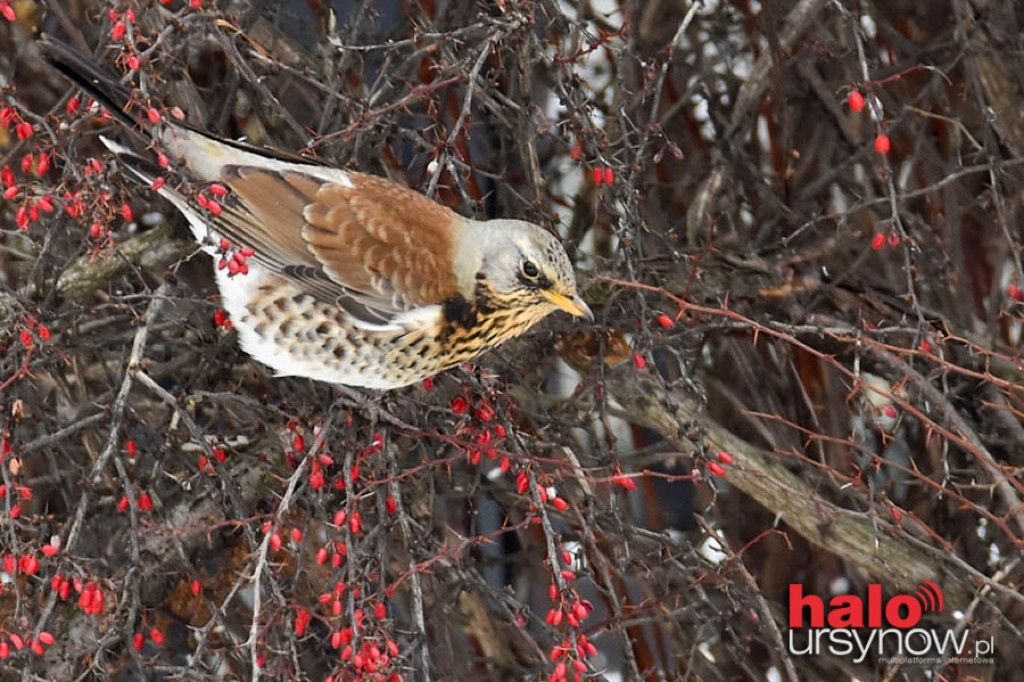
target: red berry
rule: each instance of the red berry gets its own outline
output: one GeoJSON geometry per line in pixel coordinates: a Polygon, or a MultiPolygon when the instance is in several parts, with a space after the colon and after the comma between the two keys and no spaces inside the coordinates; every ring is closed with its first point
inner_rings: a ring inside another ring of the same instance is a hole
{"type": "Polygon", "coordinates": [[[658,323],[664,328],[668,328],[672,327],[674,323],[672,318],[666,314],[661,314],[657,319],[658,323]]]}
{"type": "Polygon", "coordinates": [[[38,559],[32,555],[24,555],[19,562],[19,569],[24,573],[28,575],[33,575],[37,573],[40,565],[38,559]]]}
{"type": "Polygon", "coordinates": [[[322,489],[326,483],[326,479],[321,471],[315,471],[310,474],[309,480],[311,488],[318,490],[322,489]]]}
{"type": "Polygon", "coordinates": [[[636,368],[641,370],[646,368],[646,359],[640,354],[635,354],[633,357],[633,362],[636,368]]]}
{"type": "Polygon", "coordinates": [[[1007,288],[1007,293],[1011,298],[1017,302],[1024,301],[1024,293],[1018,285],[1011,283],[1007,288]]]}
{"type": "Polygon", "coordinates": [[[890,151],[891,143],[889,136],[883,133],[878,135],[875,139],[874,146],[875,151],[881,154],[886,154],[890,151]]]}
{"type": "Polygon", "coordinates": [[[876,233],[873,238],[871,245],[872,249],[877,251],[882,249],[885,245],[886,239],[885,235],[882,233],[876,233]]]}
{"type": "Polygon", "coordinates": [[[866,102],[864,96],[859,91],[855,90],[848,95],[848,104],[851,110],[855,112],[859,112],[863,110],[866,102]]]}
{"type": "Polygon", "coordinates": [[[159,110],[154,107],[147,108],[147,116],[151,123],[155,124],[160,121],[161,117],[159,110]]]}
{"type": "Polygon", "coordinates": [[[716,462],[709,462],[708,465],[708,470],[716,476],[724,476],[725,472],[724,468],[716,462]]]}
{"type": "Polygon", "coordinates": [[[723,464],[728,465],[733,462],[733,456],[728,452],[724,451],[720,451],[717,455],[718,460],[723,464]]]}
{"type": "Polygon", "coordinates": [[[630,491],[636,490],[637,486],[633,478],[620,472],[613,475],[611,479],[611,482],[630,491]]]}

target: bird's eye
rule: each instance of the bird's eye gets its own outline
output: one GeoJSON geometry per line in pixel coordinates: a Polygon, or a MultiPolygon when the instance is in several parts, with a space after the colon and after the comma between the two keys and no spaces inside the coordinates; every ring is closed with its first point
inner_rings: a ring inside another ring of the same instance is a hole
{"type": "Polygon", "coordinates": [[[538,278],[540,273],[536,265],[531,260],[525,260],[521,265],[522,274],[527,278],[533,280],[538,278]]]}

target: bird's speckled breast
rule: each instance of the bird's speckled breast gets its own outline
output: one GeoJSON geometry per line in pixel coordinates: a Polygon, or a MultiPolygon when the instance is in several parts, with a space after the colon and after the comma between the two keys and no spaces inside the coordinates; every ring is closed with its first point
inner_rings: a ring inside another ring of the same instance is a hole
{"type": "Polygon", "coordinates": [[[421,319],[418,326],[386,331],[370,330],[354,325],[342,309],[300,291],[283,279],[273,278],[260,286],[242,311],[231,311],[244,350],[283,375],[310,376],[335,383],[376,388],[395,388],[411,384],[467,361],[484,351],[528,329],[536,321],[534,316],[514,307],[493,308],[488,299],[452,301],[441,307],[435,320],[421,319]]]}

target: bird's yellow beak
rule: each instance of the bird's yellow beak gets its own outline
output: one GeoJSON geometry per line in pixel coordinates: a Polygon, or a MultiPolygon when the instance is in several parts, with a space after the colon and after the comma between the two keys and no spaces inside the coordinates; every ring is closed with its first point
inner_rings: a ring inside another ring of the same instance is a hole
{"type": "Polygon", "coordinates": [[[594,319],[593,313],[588,305],[577,295],[571,298],[565,296],[557,292],[550,290],[544,290],[543,294],[550,303],[559,308],[576,317],[586,317],[591,323],[594,319]]]}

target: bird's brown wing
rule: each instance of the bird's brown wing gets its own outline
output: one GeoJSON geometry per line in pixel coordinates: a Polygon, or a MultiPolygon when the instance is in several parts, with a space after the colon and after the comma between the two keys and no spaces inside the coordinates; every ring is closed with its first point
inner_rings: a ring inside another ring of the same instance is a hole
{"type": "Polygon", "coordinates": [[[413,307],[444,302],[457,292],[451,252],[455,221],[462,220],[456,213],[419,194],[378,177],[348,172],[351,188],[313,175],[292,170],[271,170],[249,166],[225,166],[221,178],[230,191],[214,227],[236,245],[252,247],[257,262],[297,282],[319,298],[339,304],[366,321],[379,323],[413,307]]]}

